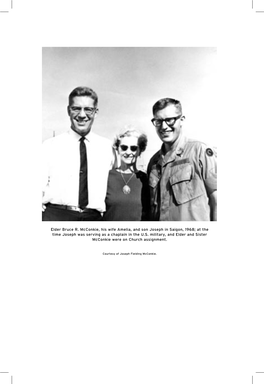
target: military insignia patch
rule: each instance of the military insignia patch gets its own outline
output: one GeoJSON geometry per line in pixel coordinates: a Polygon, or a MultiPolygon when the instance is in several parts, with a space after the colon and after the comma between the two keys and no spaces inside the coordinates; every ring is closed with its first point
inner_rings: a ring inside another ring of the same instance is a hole
{"type": "Polygon", "coordinates": [[[206,154],[209,156],[213,156],[213,154],[214,154],[212,149],[211,148],[207,148],[206,150],[206,154]]]}

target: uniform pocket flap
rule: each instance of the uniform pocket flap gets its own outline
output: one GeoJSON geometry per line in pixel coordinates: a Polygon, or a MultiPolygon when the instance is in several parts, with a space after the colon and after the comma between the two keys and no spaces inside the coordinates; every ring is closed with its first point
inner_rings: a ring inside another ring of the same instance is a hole
{"type": "Polygon", "coordinates": [[[170,182],[173,194],[177,204],[181,204],[186,203],[200,196],[204,193],[201,183],[200,179],[193,176],[191,163],[181,166],[173,173],[170,178],[170,182]]]}
{"type": "Polygon", "coordinates": [[[173,185],[180,182],[189,181],[191,180],[192,170],[190,165],[189,164],[176,170],[170,178],[170,184],[173,185]]]}

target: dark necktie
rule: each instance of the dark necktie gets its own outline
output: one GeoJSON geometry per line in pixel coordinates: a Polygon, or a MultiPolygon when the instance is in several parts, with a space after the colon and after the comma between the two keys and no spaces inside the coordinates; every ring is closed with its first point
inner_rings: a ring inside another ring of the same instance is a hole
{"type": "Polygon", "coordinates": [[[83,209],[88,205],[88,184],[87,180],[88,174],[87,163],[87,159],[86,146],[84,142],[85,138],[81,136],[80,143],[80,163],[79,184],[79,206],[82,210],[83,209]]]}

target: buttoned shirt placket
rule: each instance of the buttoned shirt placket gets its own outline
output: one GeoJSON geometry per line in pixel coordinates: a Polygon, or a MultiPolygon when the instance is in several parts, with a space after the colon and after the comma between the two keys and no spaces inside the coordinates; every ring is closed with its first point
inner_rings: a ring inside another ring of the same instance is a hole
{"type": "Polygon", "coordinates": [[[161,176],[159,185],[160,189],[160,216],[159,221],[168,221],[170,213],[170,206],[172,202],[172,192],[170,183],[170,179],[173,167],[172,168],[172,164],[179,159],[180,159],[184,151],[185,138],[181,137],[176,148],[171,151],[164,156],[161,151],[161,156],[158,163],[161,167],[161,176]]]}

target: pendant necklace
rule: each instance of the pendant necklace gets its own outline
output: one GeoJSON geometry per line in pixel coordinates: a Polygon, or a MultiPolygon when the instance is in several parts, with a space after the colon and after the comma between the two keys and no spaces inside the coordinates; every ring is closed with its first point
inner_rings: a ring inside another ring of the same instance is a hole
{"type": "Polygon", "coordinates": [[[124,194],[129,194],[131,192],[131,188],[128,185],[129,181],[130,181],[134,175],[134,173],[132,173],[132,174],[128,180],[128,181],[126,181],[121,171],[120,173],[122,178],[125,184],[123,188],[123,190],[122,188],[124,194]]]}

